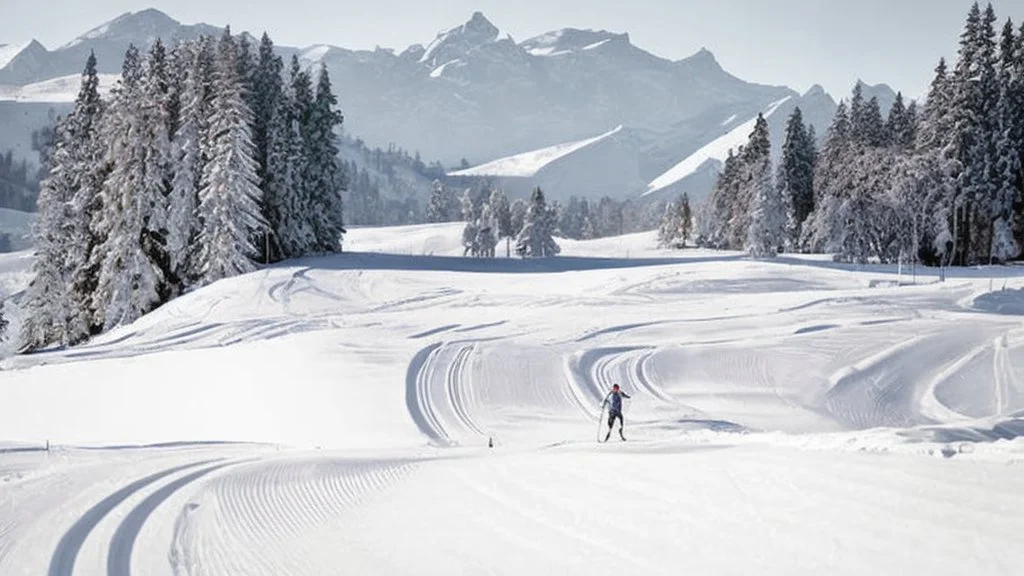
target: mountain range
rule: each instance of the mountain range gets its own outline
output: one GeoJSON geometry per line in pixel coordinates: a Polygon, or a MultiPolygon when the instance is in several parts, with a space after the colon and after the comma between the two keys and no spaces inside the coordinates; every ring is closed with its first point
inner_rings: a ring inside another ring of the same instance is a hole
{"type": "MultiPolygon", "coordinates": [[[[416,44],[400,52],[391,49],[351,50],[335,46],[277,47],[282,56],[298,55],[304,66],[327,66],[346,117],[345,131],[374,146],[401,146],[448,166],[467,165],[471,168],[452,172],[453,179],[483,177],[497,180],[513,194],[522,194],[534,185],[545,186],[555,197],[608,195],[619,197],[687,192],[699,198],[707,192],[725,152],[746,140],[748,126],[760,111],[767,114],[775,145],[781,143],[786,118],[797,105],[822,138],[836,108],[835,99],[817,86],[802,95],[787,87],[749,83],[727,73],[707,49],[679,61],[661,58],[633,45],[628,34],[567,28],[517,42],[477,11],[465,23],[440,33],[428,45],[416,44]]],[[[52,109],[61,112],[73,96],[77,77],[90,50],[96,52],[101,74],[117,74],[129,43],[147,48],[158,37],[170,42],[222,31],[207,24],[184,25],[154,8],[123,15],[52,51],[34,41],[22,46],[0,46],[0,151],[10,147],[27,156],[30,130],[45,122],[52,109]]],[[[887,85],[864,88],[887,109],[896,95],[887,85]]]]}

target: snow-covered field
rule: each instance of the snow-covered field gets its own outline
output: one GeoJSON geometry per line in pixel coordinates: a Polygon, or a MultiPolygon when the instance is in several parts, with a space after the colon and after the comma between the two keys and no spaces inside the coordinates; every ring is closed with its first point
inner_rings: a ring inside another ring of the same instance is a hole
{"type": "Polygon", "coordinates": [[[1024,563],[1024,483],[1024,270],[1005,268],[952,271],[945,283],[919,268],[916,286],[892,267],[840,267],[818,257],[759,262],[732,253],[656,251],[653,234],[563,244],[564,257],[542,262],[462,259],[459,224],[351,230],[344,255],[291,262],[198,290],[81,348],[8,358],[0,372],[0,575],[12,574],[690,574],[1017,574],[1024,563]],[[626,406],[626,442],[596,443],[600,399],[614,381],[634,397],[626,406]]]}

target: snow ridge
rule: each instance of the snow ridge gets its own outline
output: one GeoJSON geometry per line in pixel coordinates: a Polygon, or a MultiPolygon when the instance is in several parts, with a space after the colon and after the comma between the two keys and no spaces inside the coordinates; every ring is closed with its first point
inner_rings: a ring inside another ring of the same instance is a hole
{"type": "Polygon", "coordinates": [[[623,129],[621,125],[610,131],[589,139],[559,144],[545,148],[495,160],[479,166],[451,173],[450,176],[486,176],[519,177],[529,178],[535,175],[546,166],[559,159],[605,139],[618,133],[623,129]]]}
{"type": "MultiPolygon", "coordinates": [[[[710,161],[723,162],[728,154],[729,150],[735,150],[746,142],[756,122],[756,116],[748,121],[738,126],[722,136],[710,142],[664,173],[650,182],[644,195],[648,195],[664,189],[680,181],[696,172],[710,161]]],[[[788,96],[769,105],[763,113],[766,118],[771,116],[775,111],[792,97],[788,96]]]]}

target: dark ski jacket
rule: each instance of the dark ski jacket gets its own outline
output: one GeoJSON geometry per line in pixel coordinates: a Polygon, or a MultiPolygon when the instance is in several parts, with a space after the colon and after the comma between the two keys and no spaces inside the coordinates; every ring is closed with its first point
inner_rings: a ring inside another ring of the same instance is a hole
{"type": "Polygon", "coordinates": [[[632,398],[620,390],[620,392],[609,392],[604,401],[604,404],[609,404],[610,399],[610,406],[609,411],[613,413],[621,413],[622,407],[622,398],[632,398]]]}

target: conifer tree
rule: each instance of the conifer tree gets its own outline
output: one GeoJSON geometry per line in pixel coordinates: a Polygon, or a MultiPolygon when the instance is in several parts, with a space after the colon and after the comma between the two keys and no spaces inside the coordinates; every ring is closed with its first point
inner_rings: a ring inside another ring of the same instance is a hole
{"type": "Polygon", "coordinates": [[[816,152],[813,137],[804,125],[801,109],[797,106],[788,121],[780,161],[777,182],[778,191],[787,209],[788,245],[794,247],[798,245],[804,223],[814,209],[814,165],[816,152]]]}
{"type": "Polygon", "coordinates": [[[517,254],[523,258],[542,258],[555,256],[559,254],[561,249],[553,238],[555,218],[548,208],[542,189],[538,187],[533,190],[528,209],[525,215],[523,227],[517,238],[517,254]]]}
{"type": "Polygon", "coordinates": [[[224,278],[252,270],[258,251],[251,241],[267,226],[260,212],[261,193],[256,172],[255,148],[251,130],[252,113],[243,96],[243,81],[239,76],[237,64],[237,49],[232,38],[226,34],[218,44],[214,72],[213,94],[209,130],[211,147],[210,158],[203,171],[198,210],[201,222],[197,258],[200,285],[208,284],[224,278]]]}

